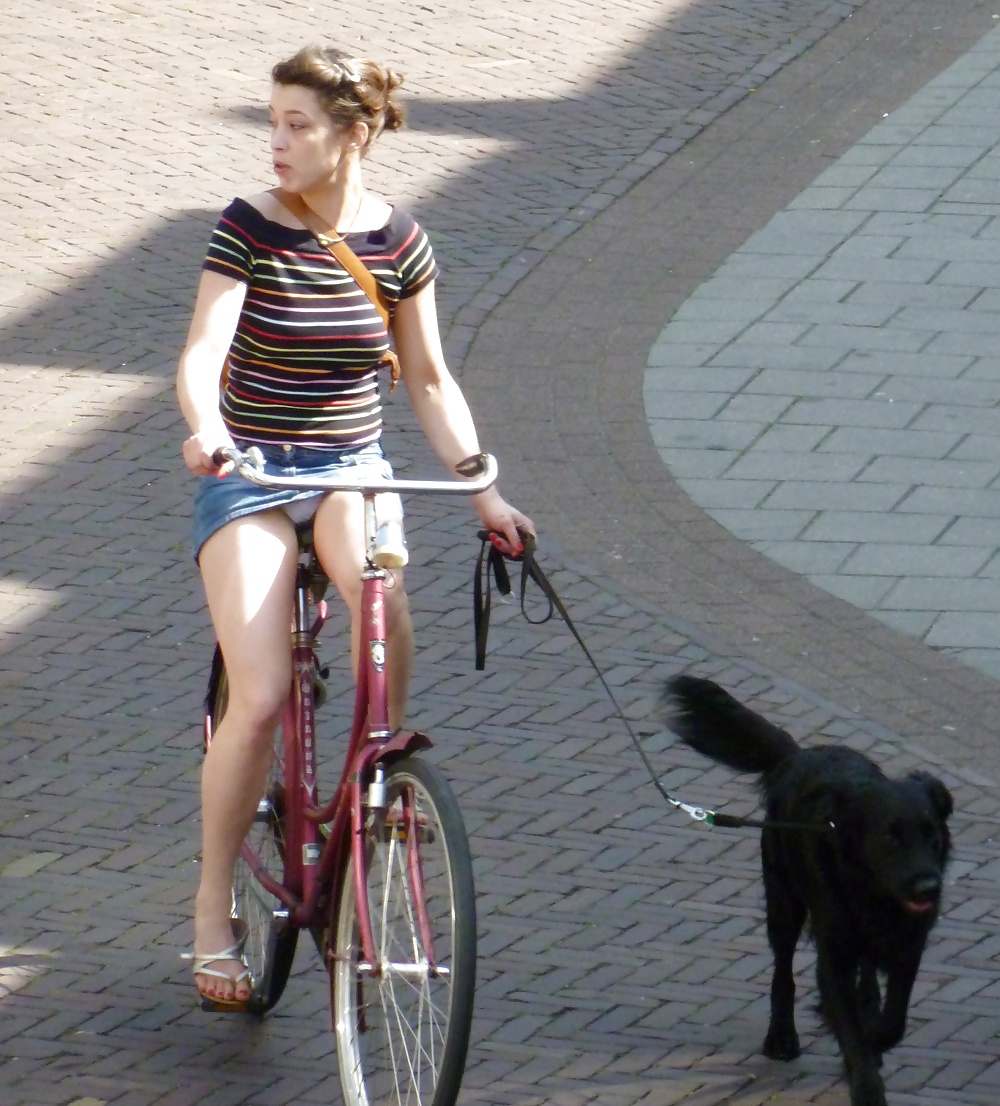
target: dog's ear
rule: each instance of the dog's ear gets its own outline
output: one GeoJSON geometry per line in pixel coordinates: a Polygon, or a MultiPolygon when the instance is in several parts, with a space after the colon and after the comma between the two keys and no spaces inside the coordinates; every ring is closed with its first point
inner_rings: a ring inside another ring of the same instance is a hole
{"type": "Polygon", "coordinates": [[[922,771],[916,771],[909,774],[908,778],[913,780],[923,786],[930,799],[935,811],[945,821],[953,812],[953,800],[950,791],[937,777],[922,771]]]}
{"type": "Polygon", "coordinates": [[[831,788],[825,781],[819,781],[813,784],[801,787],[796,797],[796,814],[809,822],[821,826],[833,826],[842,839],[846,839],[844,833],[850,826],[850,796],[835,788],[831,788]]]}

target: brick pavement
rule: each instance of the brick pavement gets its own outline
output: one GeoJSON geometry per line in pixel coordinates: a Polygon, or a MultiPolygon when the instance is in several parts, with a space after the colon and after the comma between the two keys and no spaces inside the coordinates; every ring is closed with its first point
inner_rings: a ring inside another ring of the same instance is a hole
{"type": "MultiPolygon", "coordinates": [[[[280,1011],[259,1026],[198,1013],[178,951],[187,945],[197,849],[197,712],[209,642],[199,589],[187,556],[187,487],[176,456],[180,429],[169,385],[205,237],[220,205],[262,173],[259,104],[267,62],[315,34],[315,16],[305,4],[99,2],[80,12],[43,0],[0,21],[17,92],[3,132],[4,249],[18,264],[0,279],[3,320],[3,682],[0,794],[0,1074],[10,1106],[174,1106],[338,1101],[321,974],[304,954],[280,1011]]],[[[627,478],[606,463],[639,452],[623,389],[606,401],[616,439],[599,459],[591,435],[601,351],[591,327],[607,308],[580,286],[582,250],[607,229],[650,236],[633,215],[694,157],[723,162],[722,149],[773,132],[781,81],[792,82],[798,110],[834,106],[821,132],[833,146],[858,138],[851,115],[872,96],[850,82],[873,78],[869,37],[894,33],[899,63],[878,87],[901,97],[985,31],[985,9],[971,3],[950,22],[948,42],[925,49],[927,4],[673,4],[628,0],[609,9],[524,2],[476,10],[394,2],[372,21],[345,14],[340,37],[397,57],[412,76],[415,129],[372,158],[373,179],[411,205],[432,230],[446,271],[442,304],[449,345],[504,465],[507,482],[540,521],[557,583],[645,739],[667,786],[729,810],[749,811],[754,799],[727,774],[676,748],[656,720],[654,700],[663,675],[693,665],[753,698],[801,736],[824,735],[870,751],[895,772],[931,762],[955,790],[961,810],[948,908],[920,979],[910,1034],[885,1065],[895,1102],[995,1102],[995,795],[965,743],[912,742],[912,712],[856,711],[832,664],[783,666],[773,642],[754,650],[731,581],[746,570],[738,545],[713,539],[711,604],[661,530],[644,530],[627,478]],[[532,357],[511,341],[510,319],[522,319],[520,341],[537,336],[534,309],[554,288],[559,332],[532,357]],[[613,533],[596,508],[609,492],[628,509],[613,533]],[[551,375],[556,403],[540,402],[536,365],[551,375]],[[592,569],[566,554],[586,531],[592,569]],[[588,480],[589,501],[569,478],[575,469],[588,480]],[[571,463],[552,470],[553,446],[571,463]]],[[[663,811],[601,693],[560,629],[527,627],[509,606],[495,612],[489,672],[472,672],[467,587],[473,553],[467,516],[410,510],[415,563],[409,576],[422,648],[415,676],[415,723],[430,729],[466,812],[476,857],[482,950],[474,1043],[462,1101],[491,1104],[843,1102],[837,1055],[807,1008],[801,1014],[806,1056],[787,1068],[759,1057],[769,975],[753,838],[695,826],[663,811]]],[[[688,245],[684,281],[783,199],[771,178],[716,206],[720,240],[688,245]]],[[[663,276],[654,282],[626,269],[619,285],[642,315],[620,367],[639,366],[680,289],[663,276]]],[[[755,603],[804,648],[817,631],[778,578],[757,572],[755,603]]],[[[393,406],[395,452],[416,469],[427,460],[404,409],[393,406]]],[[[698,517],[665,481],[663,507],[698,535],[698,517]]],[[[885,635],[884,657],[914,666],[906,646],[885,635]]],[[[676,194],[676,217],[696,215],[693,193],[676,194]]],[[[335,661],[344,626],[337,621],[327,639],[335,661]]],[[[892,681],[871,672],[869,702],[892,681]]],[[[790,157],[787,188],[809,170],[790,157]]]]}
{"type": "Polygon", "coordinates": [[[676,313],[650,352],[644,395],[659,452],[691,498],[731,531],[755,548],[904,633],[932,645],[995,678],[1000,674],[1000,590],[996,586],[997,479],[1000,474],[994,423],[998,388],[995,353],[1000,272],[995,265],[999,91],[996,80],[1000,35],[996,30],[876,126],[748,241],[676,313]]]}

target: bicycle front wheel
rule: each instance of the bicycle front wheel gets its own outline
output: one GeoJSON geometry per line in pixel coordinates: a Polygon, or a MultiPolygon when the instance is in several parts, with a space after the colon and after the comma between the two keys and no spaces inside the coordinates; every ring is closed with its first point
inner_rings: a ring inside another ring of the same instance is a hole
{"type": "MultiPolygon", "coordinates": [[[[299,933],[286,922],[283,904],[257,880],[256,872],[265,872],[279,884],[284,880],[285,856],[284,818],[285,805],[284,752],[280,726],[274,740],[274,750],[266,789],[235,866],[233,886],[233,917],[244,923],[246,935],[244,955],[253,977],[248,1010],[261,1015],[272,1008],[281,996],[290,975],[299,933]]],[[[213,734],[224,716],[228,702],[228,683],[224,667],[219,671],[210,703],[212,730],[213,734]]]]}
{"type": "Polygon", "coordinates": [[[341,1082],[346,1106],[383,1106],[390,1103],[417,1106],[453,1106],[462,1080],[470,1032],[475,982],[476,932],[474,884],[467,839],[458,804],[438,768],[409,756],[386,769],[386,809],[370,815],[365,840],[367,894],[377,964],[367,964],[360,946],[353,860],[349,863],[335,910],[330,965],[333,1017],[341,1082]]]}

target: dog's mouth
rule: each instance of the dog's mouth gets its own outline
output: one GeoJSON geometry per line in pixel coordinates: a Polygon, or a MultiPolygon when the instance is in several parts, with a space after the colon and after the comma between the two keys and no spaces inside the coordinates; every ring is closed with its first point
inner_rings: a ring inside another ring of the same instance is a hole
{"type": "Polygon", "coordinates": [[[914,901],[916,900],[903,902],[906,910],[915,915],[922,915],[932,910],[935,904],[935,900],[926,900],[914,901]]]}

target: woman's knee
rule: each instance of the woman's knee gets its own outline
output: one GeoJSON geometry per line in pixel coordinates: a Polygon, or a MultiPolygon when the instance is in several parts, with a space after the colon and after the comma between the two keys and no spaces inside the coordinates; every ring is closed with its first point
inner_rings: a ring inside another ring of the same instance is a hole
{"type": "MultiPolygon", "coordinates": [[[[383,607],[387,632],[391,633],[396,626],[409,624],[410,618],[409,601],[402,580],[402,574],[396,570],[390,570],[383,589],[383,607]]],[[[353,626],[359,625],[362,612],[362,585],[359,581],[344,581],[338,592],[348,609],[353,626]]]]}
{"type": "Polygon", "coordinates": [[[390,631],[398,625],[409,622],[410,612],[408,597],[402,582],[402,574],[394,570],[391,574],[392,579],[388,581],[384,591],[387,629],[390,631]]]}
{"type": "Polygon", "coordinates": [[[256,673],[248,679],[231,680],[226,714],[239,721],[240,729],[244,731],[248,739],[268,739],[280,719],[289,696],[291,680],[290,671],[268,675],[256,673]]]}

